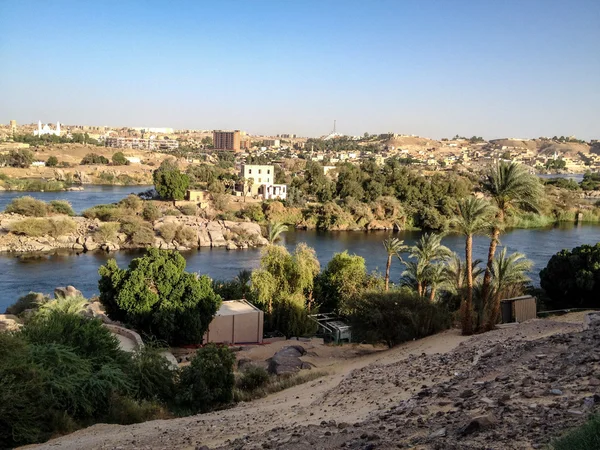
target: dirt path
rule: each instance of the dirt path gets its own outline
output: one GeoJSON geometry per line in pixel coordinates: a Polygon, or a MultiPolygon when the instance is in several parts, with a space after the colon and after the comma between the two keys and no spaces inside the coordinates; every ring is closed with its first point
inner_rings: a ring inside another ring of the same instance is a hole
{"type": "Polygon", "coordinates": [[[485,348],[508,339],[533,340],[555,334],[581,330],[579,316],[571,322],[566,317],[560,322],[541,320],[469,338],[462,337],[456,329],[390,349],[357,358],[326,364],[327,358],[314,358],[320,362],[316,369],[326,369],[329,375],[250,403],[241,403],[231,409],[179,419],[154,421],[128,426],[100,424],[31,448],[46,449],[97,449],[121,448],[165,449],[170,448],[193,449],[202,445],[213,447],[227,445],[235,439],[245,437],[258,439],[262,435],[277,428],[317,425],[325,421],[352,423],[363,421],[392,405],[407,399],[426,386],[446,381],[457,374],[447,371],[429,370],[421,364],[414,371],[406,361],[418,358],[426,360],[425,355],[447,354],[463,346],[485,348]]]}

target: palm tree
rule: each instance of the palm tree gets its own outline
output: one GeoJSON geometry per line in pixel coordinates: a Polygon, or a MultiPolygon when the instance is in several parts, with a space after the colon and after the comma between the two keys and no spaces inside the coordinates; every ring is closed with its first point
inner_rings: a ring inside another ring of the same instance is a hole
{"type": "Polygon", "coordinates": [[[288,228],[285,224],[277,222],[273,223],[269,223],[267,231],[267,239],[270,245],[275,244],[280,238],[280,234],[288,230],[288,228]]]}
{"type": "Polygon", "coordinates": [[[470,196],[471,197],[464,198],[458,202],[458,214],[452,221],[453,228],[466,237],[465,248],[467,295],[461,306],[462,314],[462,330],[464,335],[470,335],[473,331],[472,317],[473,299],[473,268],[472,253],[473,235],[487,232],[490,227],[490,218],[494,210],[487,201],[470,196]]]}
{"type": "Polygon", "coordinates": [[[383,241],[383,245],[387,253],[387,258],[385,278],[385,291],[387,292],[389,289],[390,269],[391,267],[392,257],[399,254],[406,247],[403,245],[403,241],[396,238],[388,238],[383,241]]]}
{"type": "Polygon", "coordinates": [[[530,280],[526,273],[533,267],[533,263],[529,260],[525,259],[525,255],[518,253],[514,253],[508,256],[506,248],[503,249],[498,258],[495,258],[492,265],[492,276],[493,302],[489,310],[489,317],[486,326],[487,330],[493,329],[499,318],[500,312],[500,301],[504,292],[516,286],[521,286],[525,283],[530,280]]]}
{"type": "MultiPolygon", "coordinates": [[[[501,231],[504,229],[506,216],[512,210],[525,210],[539,212],[540,202],[543,196],[543,189],[542,185],[537,177],[529,173],[526,167],[515,162],[508,163],[501,161],[490,167],[483,184],[483,189],[491,198],[497,209],[489,247],[486,271],[484,276],[482,294],[485,302],[489,294],[492,274],[493,262],[501,231]]],[[[488,322],[488,326],[494,326],[488,322]]]]}
{"type": "Polygon", "coordinates": [[[414,284],[415,289],[420,296],[424,296],[430,283],[429,274],[433,263],[439,261],[444,261],[451,255],[451,251],[445,246],[441,244],[442,234],[425,233],[416,244],[409,249],[410,257],[416,259],[416,263],[412,264],[406,263],[407,269],[403,275],[407,278],[402,284],[409,285],[414,284]]]}
{"type": "MultiPolygon", "coordinates": [[[[447,283],[447,289],[453,294],[459,294],[466,283],[466,271],[464,262],[457,253],[453,253],[449,259],[445,268],[447,283]]],[[[482,259],[477,259],[472,262],[472,269],[473,279],[475,280],[484,273],[484,269],[478,266],[482,263],[482,259]]]]}
{"type": "Polygon", "coordinates": [[[436,263],[429,266],[427,273],[427,278],[429,286],[429,298],[430,302],[435,301],[437,290],[446,286],[448,281],[446,269],[446,264],[442,263],[436,263]]]}
{"type": "Polygon", "coordinates": [[[73,297],[58,298],[41,305],[37,313],[42,316],[47,316],[55,312],[58,312],[68,314],[78,314],[86,309],[87,299],[81,296],[71,296],[73,297]]]}
{"type": "Polygon", "coordinates": [[[252,271],[247,269],[243,269],[238,272],[238,275],[233,279],[238,285],[242,294],[242,297],[245,298],[250,289],[249,285],[250,286],[252,271]]]}

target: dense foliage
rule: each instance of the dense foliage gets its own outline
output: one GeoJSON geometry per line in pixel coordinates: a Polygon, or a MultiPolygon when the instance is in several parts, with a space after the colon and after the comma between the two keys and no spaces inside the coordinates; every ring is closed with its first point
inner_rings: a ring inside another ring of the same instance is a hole
{"type": "Polygon", "coordinates": [[[109,163],[109,160],[105,157],[104,156],[93,153],[89,153],[81,160],[80,164],[83,165],[104,165],[109,163]]]}
{"type": "Polygon", "coordinates": [[[112,155],[112,164],[115,165],[119,166],[123,165],[127,165],[130,163],[129,162],[126,158],[122,152],[117,152],[112,155]]]}
{"type": "Polygon", "coordinates": [[[29,150],[24,149],[20,150],[12,150],[7,153],[9,154],[0,154],[0,166],[6,165],[7,166],[19,168],[27,168],[33,163],[34,159],[34,154],[29,150]]]}
{"type": "Polygon", "coordinates": [[[155,188],[162,199],[169,200],[183,200],[190,182],[190,178],[185,174],[180,172],[174,164],[169,160],[165,160],[158,169],[153,172],[153,177],[155,188]]]}
{"type": "Polygon", "coordinates": [[[583,245],[570,250],[563,250],[552,256],[546,267],[540,271],[540,284],[549,299],[549,305],[554,308],[567,308],[571,307],[584,308],[600,308],[600,243],[593,245],[583,245]]]}
{"type": "Polygon", "coordinates": [[[177,252],[150,248],[145,256],[133,260],[127,269],[120,269],[114,259],[109,260],[105,265],[100,267],[99,272],[101,276],[99,283],[100,299],[111,318],[130,324],[138,330],[174,345],[201,343],[210,322],[220,306],[220,297],[212,291],[211,280],[207,277],[185,272],[186,260],[177,252]]]}

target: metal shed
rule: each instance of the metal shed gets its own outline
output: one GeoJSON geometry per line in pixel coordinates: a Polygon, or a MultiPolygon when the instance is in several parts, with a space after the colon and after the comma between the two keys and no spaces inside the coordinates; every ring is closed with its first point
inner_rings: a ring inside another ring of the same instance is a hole
{"type": "Polygon", "coordinates": [[[501,300],[501,305],[502,323],[510,323],[515,322],[520,323],[532,319],[537,318],[537,311],[536,298],[531,296],[522,296],[501,300]]]}
{"type": "Polygon", "coordinates": [[[242,344],[251,344],[262,343],[263,339],[264,312],[259,309],[245,300],[232,300],[230,301],[223,301],[221,306],[209,326],[208,330],[204,336],[203,343],[242,344]]]}

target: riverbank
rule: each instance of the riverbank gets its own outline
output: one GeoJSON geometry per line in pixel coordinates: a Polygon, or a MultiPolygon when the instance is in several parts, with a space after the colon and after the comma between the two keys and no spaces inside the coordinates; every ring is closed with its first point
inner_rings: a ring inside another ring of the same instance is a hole
{"type": "Polygon", "coordinates": [[[33,218],[15,214],[0,214],[0,252],[26,253],[33,252],[49,252],[61,249],[67,249],[85,252],[99,250],[113,252],[122,249],[142,249],[150,246],[162,249],[174,249],[182,251],[207,247],[222,247],[232,250],[267,245],[267,241],[262,235],[260,225],[248,222],[212,221],[198,217],[188,216],[167,216],[150,223],[130,223],[129,227],[119,227],[116,223],[78,217],[57,216],[33,218]],[[48,234],[36,235],[38,230],[44,230],[44,225],[50,230],[48,234]]]}

